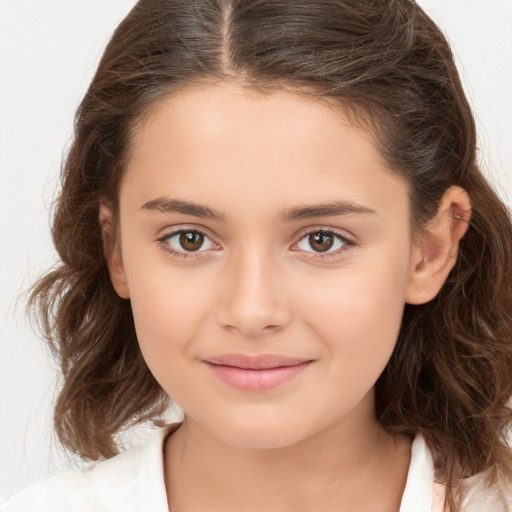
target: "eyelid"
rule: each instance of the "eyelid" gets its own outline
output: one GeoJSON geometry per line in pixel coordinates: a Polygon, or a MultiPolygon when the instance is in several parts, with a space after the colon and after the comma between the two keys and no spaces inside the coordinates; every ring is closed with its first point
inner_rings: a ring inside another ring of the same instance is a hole
{"type": "Polygon", "coordinates": [[[301,239],[308,235],[319,232],[332,234],[342,239],[348,243],[357,244],[357,237],[353,234],[345,229],[340,228],[332,226],[325,225],[319,224],[321,225],[316,225],[308,226],[297,231],[294,236],[295,239],[301,239]]]}
{"type": "Polygon", "coordinates": [[[221,246],[222,245],[219,241],[219,236],[214,232],[210,229],[202,225],[198,224],[189,223],[180,224],[168,225],[158,230],[156,234],[156,240],[167,238],[180,232],[195,231],[203,235],[208,238],[217,245],[221,246]]]}

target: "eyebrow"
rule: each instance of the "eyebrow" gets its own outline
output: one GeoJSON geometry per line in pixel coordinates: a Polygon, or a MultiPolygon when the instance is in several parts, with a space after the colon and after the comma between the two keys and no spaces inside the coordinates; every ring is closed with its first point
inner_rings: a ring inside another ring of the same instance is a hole
{"type": "Polygon", "coordinates": [[[288,222],[318,217],[326,217],[347,215],[360,214],[376,214],[377,212],[371,208],[348,201],[336,201],[323,204],[299,207],[284,211],[281,214],[281,218],[284,222],[288,222]]]}
{"type": "MultiPolygon", "coordinates": [[[[321,204],[301,206],[282,211],[279,216],[283,222],[289,222],[319,217],[327,217],[360,214],[376,214],[375,210],[359,204],[348,201],[335,201],[321,204]]],[[[192,202],[164,197],[160,197],[149,201],[143,204],[141,210],[153,211],[165,213],[179,213],[207,219],[211,219],[223,222],[225,219],[225,214],[205,206],[192,202]]]]}
{"type": "Polygon", "coordinates": [[[154,211],[166,213],[180,213],[195,216],[201,218],[218,220],[219,221],[225,221],[225,215],[208,207],[186,201],[160,197],[147,202],[140,208],[143,210],[154,211]]]}

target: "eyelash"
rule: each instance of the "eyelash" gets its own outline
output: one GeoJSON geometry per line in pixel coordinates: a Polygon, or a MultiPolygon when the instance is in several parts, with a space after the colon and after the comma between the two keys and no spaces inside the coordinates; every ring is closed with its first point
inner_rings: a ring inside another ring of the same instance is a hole
{"type": "MultiPolygon", "coordinates": [[[[319,234],[331,236],[343,244],[340,249],[330,252],[303,251],[308,253],[310,258],[320,259],[324,260],[330,258],[335,257],[350,250],[357,245],[354,241],[331,229],[319,228],[308,230],[303,234],[297,242],[293,244],[291,250],[298,251],[292,248],[297,247],[300,242],[313,234],[319,234]]],[[[186,233],[195,233],[202,236],[211,243],[217,245],[208,234],[198,228],[185,229],[181,228],[166,234],[156,240],[161,248],[172,256],[183,259],[200,258],[203,251],[195,251],[183,252],[174,250],[169,244],[169,240],[174,237],[186,233]]]]}

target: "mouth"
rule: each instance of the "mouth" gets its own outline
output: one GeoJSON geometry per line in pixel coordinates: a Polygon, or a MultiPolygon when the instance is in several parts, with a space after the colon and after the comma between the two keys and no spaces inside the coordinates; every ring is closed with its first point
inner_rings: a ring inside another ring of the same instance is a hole
{"type": "Polygon", "coordinates": [[[297,377],[314,361],[271,354],[252,356],[241,354],[226,354],[209,358],[202,361],[216,377],[224,383],[236,389],[248,392],[260,392],[273,389],[297,377]]]}

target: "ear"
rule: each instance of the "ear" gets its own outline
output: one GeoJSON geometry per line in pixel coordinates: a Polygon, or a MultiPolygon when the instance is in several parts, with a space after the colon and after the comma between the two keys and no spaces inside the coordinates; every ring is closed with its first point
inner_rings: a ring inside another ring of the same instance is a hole
{"type": "Polygon", "coordinates": [[[468,229],[471,216],[471,203],[468,195],[461,187],[453,186],[448,188],[442,196],[436,216],[428,222],[413,249],[410,277],[406,291],[406,302],[410,304],[423,304],[430,301],[437,295],[455,264],[458,255],[459,243],[468,229]]]}
{"type": "Polygon", "coordinates": [[[112,284],[114,289],[119,296],[124,299],[129,299],[129,293],[122,258],[119,241],[119,235],[116,228],[113,211],[111,207],[106,202],[101,202],[99,209],[99,220],[103,242],[103,251],[105,260],[107,264],[112,284]]]}

